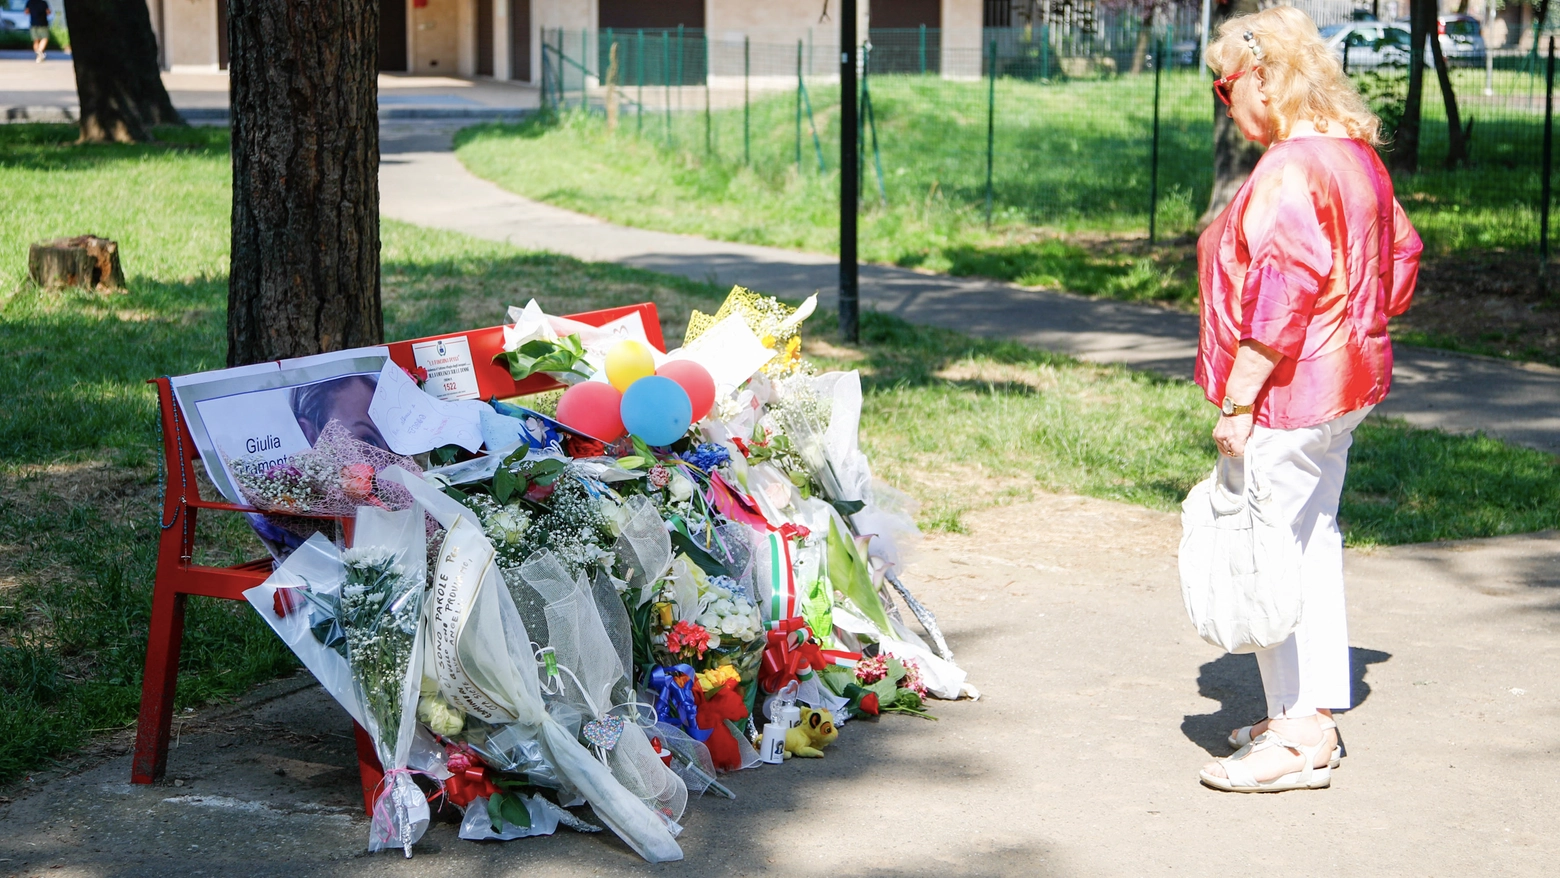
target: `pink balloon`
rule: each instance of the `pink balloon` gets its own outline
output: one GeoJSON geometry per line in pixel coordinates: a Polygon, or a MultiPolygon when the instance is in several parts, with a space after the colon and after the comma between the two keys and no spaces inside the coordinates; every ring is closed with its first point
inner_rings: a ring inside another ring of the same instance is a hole
{"type": "Polygon", "coordinates": [[[656,375],[671,379],[684,389],[692,404],[692,421],[697,422],[706,416],[712,408],[715,398],[716,386],[710,374],[703,366],[690,360],[671,360],[656,370],[656,375]]]}
{"type": "Polygon", "coordinates": [[[625,430],[620,413],[622,393],[611,385],[601,382],[583,382],[569,387],[564,393],[557,406],[556,419],[565,426],[607,443],[613,442],[624,435],[625,430]]]}

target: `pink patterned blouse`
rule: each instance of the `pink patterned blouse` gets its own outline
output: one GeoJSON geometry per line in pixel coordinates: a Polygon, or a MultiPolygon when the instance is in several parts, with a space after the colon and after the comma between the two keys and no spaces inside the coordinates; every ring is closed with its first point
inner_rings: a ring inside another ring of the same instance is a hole
{"type": "Polygon", "coordinates": [[[1390,387],[1392,355],[1386,320],[1408,309],[1417,278],[1422,243],[1394,196],[1391,179],[1373,148],[1359,140],[1303,135],[1270,146],[1227,209],[1201,234],[1198,246],[1201,328],[1195,379],[1215,405],[1222,401],[1239,343],[1250,338],[1283,355],[1257,402],[1255,423],[1269,428],[1290,429],[1315,425],[1382,400],[1390,387]]]}

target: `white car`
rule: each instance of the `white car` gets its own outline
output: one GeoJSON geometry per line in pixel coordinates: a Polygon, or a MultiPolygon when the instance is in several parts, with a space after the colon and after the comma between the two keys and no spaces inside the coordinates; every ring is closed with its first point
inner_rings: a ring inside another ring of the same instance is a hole
{"type": "Polygon", "coordinates": [[[1406,66],[1410,55],[1411,36],[1408,30],[1390,24],[1366,21],[1333,25],[1323,29],[1321,35],[1329,50],[1344,63],[1345,69],[1351,72],[1386,66],[1406,66]]]}
{"type": "Polygon", "coordinates": [[[21,30],[27,30],[30,26],[30,17],[24,7],[25,0],[0,0],[0,31],[21,30]]]}

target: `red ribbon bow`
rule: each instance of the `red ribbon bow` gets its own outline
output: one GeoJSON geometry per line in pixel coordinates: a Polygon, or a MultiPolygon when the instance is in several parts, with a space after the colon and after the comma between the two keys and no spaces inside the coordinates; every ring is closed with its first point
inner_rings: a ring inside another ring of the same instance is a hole
{"type": "Polygon", "coordinates": [[[776,693],[798,677],[803,670],[821,671],[827,663],[818,645],[812,641],[812,633],[801,617],[794,617],[780,622],[777,628],[768,632],[766,646],[759,675],[760,686],[768,694],[776,693]]]}
{"type": "Polygon", "coordinates": [[[500,790],[487,778],[485,766],[474,766],[462,772],[454,774],[444,782],[444,793],[450,802],[463,808],[470,804],[476,797],[489,797],[500,790]]]}

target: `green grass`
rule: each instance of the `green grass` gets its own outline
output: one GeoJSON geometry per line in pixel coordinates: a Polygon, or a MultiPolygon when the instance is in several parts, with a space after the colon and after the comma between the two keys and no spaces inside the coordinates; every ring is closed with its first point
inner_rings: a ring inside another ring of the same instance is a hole
{"type": "MultiPolygon", "coordinates": [[[[78,746],[95,732],[132,723],[138,702],[158,523],[158,429],[148,377],[219,367],[224,360],[229,171],[224,131],[162,131],[173,146],[73,146],[70,126],[2,126],[0,130],[0,180],[11,221],[0,227],[0,376],[8,416],[0,422],[0,783],[78,746]],[[121,295],[39,291],[24,279],[28,241],[89,231],[118,239],[131,291],[121,295]]],[[[860,367],[864,378],[863,440],[877,471],[921,500],[923,527],[959,531],[970,509],[1017,501],[1039,490],[1079,492],[1169,510],[1212,465],[1212,410],[1191,385],[866,314],[860,346],[829,344],[833,324],[824,316],[808,327],[808,352],[822,363],[860,367]]],[[[1560,525],[1560,480],[1553,457],[1483,438],[1450,436],[1390,422],[1362,427],[1342,510],[1352,545],[1522,532],[1560,525]]],[[[381,231],[387,337],[402,338],[500,322],[506,307],[534,296],[559,313],[646,300],[658,302],[669,339],[677,340],[691,308],[711,309],[722,292],[688,280],[514,249],[453,234],[388,222],[381,231]]],[[[291,656],[247,606],[192,598],[179,680],[181,706],[227,697],[295,666],[291,656]]],[[[201,525],[206,558],[218,562],[250,557],[259,550],[240,521],[210,517],[201,525]]]]}
{"type": "MultiPolygon", "coordinates": [[[[1124,299],[1191,303],[1197,295],[1191,249],[1150,250],[1142,242],[1148,226],[1153,79],[1149,75],[1049,84],[1001,78],[997,81],[991,224],[986,226],[987,85],[916,76],[878,76],[871,86],[883,176],[881,196],[869,140],[863,174],[859,245],[864,260],[962,275],[977,275],[1124,299]]],[[[791,92],[754,99],[751,110],[750,164],[743,164],[742,109],[715,110],[707,128],[703,112],[636,115],[631,104],[617,133],[608,133],[601,116],[579,113],[469,129],[458,138],[458,155],[472,171],[520,194],[628,225],[822,253],[838,252],[838,88],[821,85],[810,94],[826,167],[821,173],[805,117],[801,165],[796,160],[796,104],[791,92]]],[[[1500,71],[1493,100],[1484,98],[1482,70],[1453,72],[1466,121],[1474,118],[1473,168],[1441,169],[1446,149],[1445,114],[1433,76],[1427,79],[1421,173],[1397,179],[1398,192],[1433,257],[1537,246],[1541,111],[1527,99],[1528,76],[1500,71]]],[[[1187,239],[1208,198],[1211,181],[1211,105],[1207,82],[1190,73],[1171,73],[1163,78],[1157,229],[1162,240],[1187,239]]],[[[1400,93],[1402,84],[1388,77],[1374,86],[1382,95],[1400,93]]]]}

